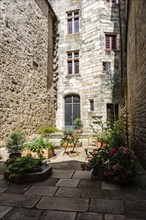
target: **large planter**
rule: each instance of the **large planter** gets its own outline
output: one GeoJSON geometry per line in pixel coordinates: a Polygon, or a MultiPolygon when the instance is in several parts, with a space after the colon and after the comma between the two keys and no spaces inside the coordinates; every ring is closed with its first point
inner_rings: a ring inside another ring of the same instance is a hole
{"type": "Polygon", "coordinates": [[[104,147],[108,145],[106,144],[108,143],[104,142],[97,141],[96,144],[97,147],[104,147]]]}
{"type": "Polygon", "coordinates": [[[7,171],[4,171],[4,178],[11,182],[16,183],[28,183],[33,182],[42,181],[49,177],[52,173],[52,167],[47,167],[45,168],[40,172],[31,173],[27,173],[21,176],[22,177],[16,177],[18,176],[11,177],[11,172],[7,171]]]}
{"type": "MultiPolygon", "coordinates": [[[[55,154],[54,150],[50,149],[45,149],[44,152],[43,157],[46,159],[48,159],[54,156],[55,156],[55,154]]],[[[22,155],[25,156],[31,156],[37,158],[38,158],[38,157],[37,153],[35,153],[31,151],[26,149],[26,150],[23,151],[22,155]]]]}

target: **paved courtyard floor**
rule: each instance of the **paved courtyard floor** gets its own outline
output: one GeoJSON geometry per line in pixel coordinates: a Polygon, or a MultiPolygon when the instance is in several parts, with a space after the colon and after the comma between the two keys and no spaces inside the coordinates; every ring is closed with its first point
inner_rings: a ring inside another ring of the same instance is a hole
{"type": "Polygon", "coordinates": [[[14,184],[10,183],[4,179],[2,171],[0,177],[0,219],[7,220],[127,220],[146,220],[146,172],[142,170],[139,173],[132,184],[127,186],[122,186],[92,179],[91,176],[91,172],[87,171],[82,171],[80,166],[82,161],[85,161],[86,156],[83,147],[77,150],[80,151],[84,151],[81,154],[70,157],[67,154],[63,156],[63,150],[58,149],[56,153],[56,157],[50,159],[49,163],[52,168],[52,175],[47,179],[45,181],[27,184],[14,184]]]}

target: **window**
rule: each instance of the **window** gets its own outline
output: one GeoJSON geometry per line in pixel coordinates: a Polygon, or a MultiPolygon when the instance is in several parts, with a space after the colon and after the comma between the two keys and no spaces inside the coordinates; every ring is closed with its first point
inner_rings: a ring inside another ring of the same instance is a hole
{"type": "Polygon", "coordinates": [[[79,33],[79,11],[75,11],[71,12],[68,12],[67,15],[67,25],[68,29],[67,32],[68,34],[72,34],[79,33]]]}
{"type": "Polygon", "coordinates": [[[117,104],[108,103],[107,106],[107,119],[112,122],[117,121],[119,116],[119,105],[117,104]]]}
{"type": "Polygon", "coordinates": [[[112,35],[106,34],[105,37],[105,42],[106,40],[105,44],[106,50],[113,50],[117,49],[117,36],[113,34],[112,35]]]}
{"type": "Polygon", "coordinates": [[[67,55],[67,63],[68,75],[74,75],[79,74],[79,52],[77,51],[73,52],[68,52],[67,55]]]}
{"type": "Polygon", "coordinates": [[[110,73],[111,67],[111,63],[109,62],[103,62],[103,72],[106,73],[110,73]]]}
{"type": "Polygon", "coordinates": [[[94,100],[92,99],[88,100],[90,101],[90,111],[94,111],[94,100]]]}
{"type": "Polygon", "coordinates": [[[65,125],[66,129],[67,127],[69,128],[73,128],[73,122],[76,118],[80,118],[80,97],[78,95],[72,94],[65,97],[65,125]]]}

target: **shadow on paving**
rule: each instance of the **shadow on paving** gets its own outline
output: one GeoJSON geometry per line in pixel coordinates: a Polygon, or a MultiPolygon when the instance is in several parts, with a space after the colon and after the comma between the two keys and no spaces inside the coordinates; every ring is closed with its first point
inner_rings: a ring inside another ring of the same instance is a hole
{"type": "Polygon", "coordinates": [[[81,163],[83,162],[73,160],[73,161],[58,162],[48,164],[52,167],[52,175],[44,181],[25,184],[12,184],[3,179],[3,165],[1,162],[0,189],[0,219],[5,220],[78,220],[146,220],[146,173],[142,169],[135,178],[134,182],[126,186],[120,186],[112,183],[101,181],[91,178],[91,171],[81,171],[81,163]]]}

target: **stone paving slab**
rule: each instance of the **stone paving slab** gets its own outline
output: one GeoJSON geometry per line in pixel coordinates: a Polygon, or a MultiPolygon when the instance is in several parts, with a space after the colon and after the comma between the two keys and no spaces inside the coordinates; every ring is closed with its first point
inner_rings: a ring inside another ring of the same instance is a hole
{"type": "Polygon", "coordinates": [[[127,201],[127,200],[124,202],[125,210],[127,217],[132,219],[133,217],[133,219],[136,218],[136,219],[139,218],[145,220],[146,218],[146,198],[145,200],[133,201],[127,201]]]}
{"type": "Polygon", "coordinates": [[[57,210],[68,211],[78,211],[82,212],[87,211],[89,202],[89,199],[79,198],[68,198],[52,197],[43,197],[39,202],[36,207],[39,209],[57,210]]]}
{"type": "Polygon", "coordinates": [[[8,188],[9,187],[0,186],[0,193],[1,193],[7,190],[8,188]]]}
{"type": "Polygon", "coordinates": [[[123,198],[126,200],[132,201],[139,200],[146,200],[146,190],[136,190],[132,192],[123,192],[123,198]]]}
{"type": "Polygon", "coordinates": [[[111,191],[107,190],[95,189],[83,189],[82,197],[89,198],[105,199],[112,200],[122,200],[123,198],[122,193],[119,191],[111,191]]]}
{"type": "Polygon", "coordinates": [[[42,210],[29,209],[21,208],[14,208],[2,219],[5,220],[40,220],[40,218],[43,212],[42,210]]]}
{"type": "Polygon", "coordinates": [[[2,186],[6,187],[10,187],[8,186],[13,185],[5,179],[1,179],[3,180],[0,180],[0,187],[2,186]]]}
{"type": "Polygon", "coordinates": [[[4,175],[0,175],[0,180],[4,179],[4,175]]]}
{"type": "Polygon", "coordinates": [[[101,188],[101,181],[94,180],[90,179],[86,180],[88,179],[81,179],[78,186],[80,188],[90,188],[88,189],[92,188],[97,189],[101,188]]]}
{"type": "Polygon", "coordinates": [[[25,192],[25,195],[35,195],[50,196],[54,196],[55,192],[57,191],[58,187],[52,186],[32,186],[30,189],[25,192]]]}
{"type": "Polygon", "coordinates": [[[13,207],[1,206],[0,207],[0,219],[2,219],[12,208],[13,207]]]}
{"type": "Polygon", "coordinates": [[[98,213],[85,212],[83,213],[79,213],[77,217],[77,220],[103,220],[103,215],[98,213]]]}
{"type": "Polygon", "coordinates": [[[56,186],[60,186],[71,187],[77,187],[78,184],[80,180],[78,179],[60,179],[56,184],[56,186]]]}
{"type": "Polygon", "coordinates": [[[126,215],[127,219],[125,220],[132,220],[130,219],[134,220],[136,219],[137,220],[146,220],[146,212],[144,211],[130,211],[132,212],[128,212],[126,215]]]}
{"type": "Polygon", "coordinates": [[[91,179],[91,171],[77,171],[79,170],[75,171],[75,172],[72,178],[75,179],[91,179]]]}
{"type": "Polygon", "coordinates": [[[53,169],[52,172],[51,178],[63,178],[61,179],[66,178],[64,179],[68,178],[68,179],[72,177],[75,171],[73,170],[57,170],[53,169]]]}
{"type": "Polygon", "coordinates": [[[89,211],[93,212],[111,214],[109,213],[116,214],[124,214],[124,208],[123,203],[122,201],[112,200],[107,200],[95,199],[91,199],[89,210],[89,211]]]}
{"type": "Polygon", "coordinates": [[[40,196],[31,196],[19,194],[15,194],[15,196],[11,194],[6,193],[2,193],[0,197],[0,205],[9,206],[20,207],[33,208],[36,203],[37,203],[40,198],[40,196]]]}
{"type": "Polygon", "coordinates": [[[34,186],[36,185],[39,186],[53,186],[57,183],[59,179],[57,178],[49,178],[51,177],[47,178],[46,180],[39,182],[34,182],[30,184],[34,186]]]}
{"type": "Polygon", "coordinates": [[[111,190],[121,190],[121,187],[119,185],[107,182],[102,182],[102,186],[101,187],[102,189],[111,190]]]}
{"type": "Polygon", "coordinates": [[[126,220],[126,219],[125,215],[117,215],[105,214],[105,218],[103,219],[108,220],[126,220]]]}
{"type": "Polygon", "coordinates": [[[126,212],[127,211],[145,211],[146,213],[146,198],[145,200],[135,201],[127,201],[127,199],[124,203],[126,212]]]}
{"type": "Polygon", "coordinates": [[[79,198],[81,196],[82,190],[78,188],[74,188],[64,187],[60,187],[55,195],[55,196],[62,197],[74,197],[79,198]]]}
{"type": "Polygon", "coordinates": [[[54,211],[45,211],[40,219],[41,220],[75,220],[76,216],[76,213],[74,212],[68,212],[54,211]]]}
{"type": "Polygon", "coordinates": [[[31,185],[16,185],[16,184],[12,186],[5,192],[9,193],[13,193],[20,194],[22,193],[22,194],[31,187],[29,186],[31,185]]]}

